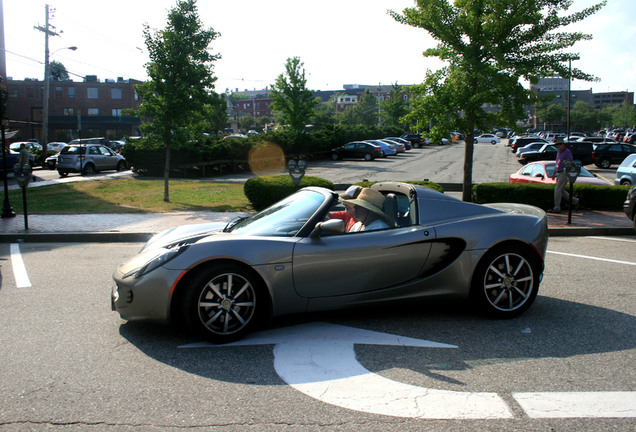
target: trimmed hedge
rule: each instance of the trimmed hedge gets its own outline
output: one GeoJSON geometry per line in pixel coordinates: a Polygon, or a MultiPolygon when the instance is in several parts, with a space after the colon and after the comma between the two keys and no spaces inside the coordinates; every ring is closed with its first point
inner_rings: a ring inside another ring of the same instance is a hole
{"type": "MultiPolygon", "coordinates": [[[[501,183],[485,183],[474,185],[472,189],[472,201],[479,204],[499,202],[508,202],[530,204],[545,209],[554,207],[554,185],[534,184],[525,184],[500,182],[501,183]]],[[[573,189],[575,197],[579,198],[581,207],[595,209],[622,210],[623,205],[630,187],[626,186],[605,186],[581,184],[575,184],[573,189]]],[[[570,191],[569,183],[565,190],[570,191]]]]}
{"type": "Polygon", "coordinates": [[[245,195],[251,203],[255,210],[262,210],[294,193],[301,188],[311,186],[318,186],[334,190],[334,185],[331,181],[316,177],[306,176],[302,178],[298,187],[295,186],[290,175],[284,174],[282,175],[255,177],[248,179],[244,184],[244,191],[245,195]]]}

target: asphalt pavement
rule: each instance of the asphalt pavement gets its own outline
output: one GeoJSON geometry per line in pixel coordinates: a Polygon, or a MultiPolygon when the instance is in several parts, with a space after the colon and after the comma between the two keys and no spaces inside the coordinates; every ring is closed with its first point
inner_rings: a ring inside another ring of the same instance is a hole
{"type": "MultiPolygon", "coordinates": [[[[0,218],[0,242],[121,242],[144,241],[159,232],[178,225],[211,222],[227,222],[246,213],[226,212],[211,212],[198,211],[194,212],[145,213],[53,215],[43,214],[18,214],[14,217],[0,218]]],[[[557,214],[547,214],[550,236],[636,235],[633,222],[621,211],[575,210],[569,215],[567,211],[557,214]]],[[[29,187],[36,187],[58,182],[73,181],[81,181],[81,175],[65,179],[33,182],[29,187]]],[[[217,181],[245,181],[245,175],[221,177],[217,181]]],[[[113,174],[123,176],[131,174],[129,172],[113,174]]],[[[449,192],[459,197],[461,193],[449,192]]]]}

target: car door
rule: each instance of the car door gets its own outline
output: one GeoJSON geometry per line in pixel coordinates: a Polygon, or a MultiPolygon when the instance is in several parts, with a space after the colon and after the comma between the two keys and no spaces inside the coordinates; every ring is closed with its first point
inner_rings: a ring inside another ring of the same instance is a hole
{"type": "Polygon", "coordinates": [[[324,236],[318,239],[306,238],[297,243],[294,250],[293,265],[293,275],[295,288],[298,294],[307,298],[316,298],[369,292],[401,284],[413,279],[419,275],[428,257],[431,247],[430,241],[434,236],[434,230],[425,230],[418,226],[324,236]]]}
{"type": "Polygon", "coordinates": [[[101,170],[110,170],[116,168],[117,159],[112,151],[108,147],[100,145],[99,148],[101,159],[101,170]]]}

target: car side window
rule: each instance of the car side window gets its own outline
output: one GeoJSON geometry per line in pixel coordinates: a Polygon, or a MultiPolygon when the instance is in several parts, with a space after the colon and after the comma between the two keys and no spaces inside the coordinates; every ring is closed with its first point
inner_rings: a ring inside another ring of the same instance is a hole
{"type": "Polygon", "coordinates": [[[532,175],[533,166],[531,165],[526,165],[522,171],[521,170],[521,175],[529,176],[532,175]]]}
{"type": "Polygon", "coordinates": [[[98,149],[94,147],[90,147],[89,150],[89,154],[94,155],[99,155],[99,153],[98,149]]]}
{"type": "Polygon", "coordinates": [[[108,148],[101,146],[100,145],[99,149],[102,154],[106,156],[111,156],[112,154],[108,148]]]}

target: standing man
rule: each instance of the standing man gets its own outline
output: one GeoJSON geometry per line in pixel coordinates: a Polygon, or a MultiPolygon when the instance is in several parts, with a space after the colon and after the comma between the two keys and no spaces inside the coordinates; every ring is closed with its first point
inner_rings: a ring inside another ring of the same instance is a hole
{"type": "MultiPolygon", "coordinates": [[[[565,161],[573,161],[573,156],[566,143],[561,139],[557,142],[558,150],[556,157],[556,163],[554,172],[552,174],[552,179],[556,178],[556,184],[554,192],[554,208],[547,211],[551,213],[561,213],[561,203],[563,196],[569,201],[570,195],[565,189],[568,182],[568,178],[565,172],[565,161]]],[[[578,198],[572,197],[572,205],[578,208],[579,202],[578,198]]]]}

